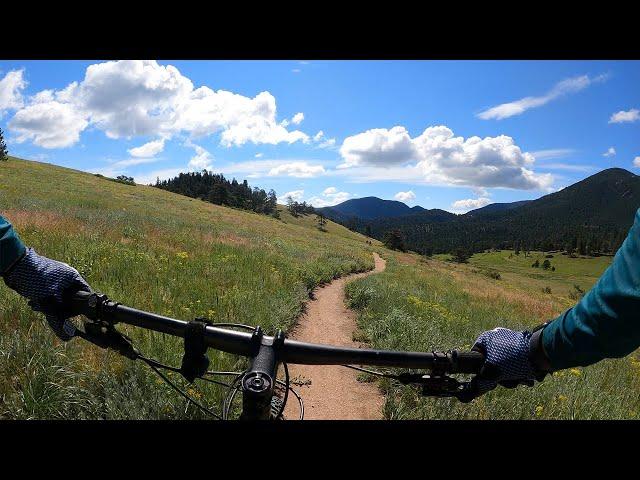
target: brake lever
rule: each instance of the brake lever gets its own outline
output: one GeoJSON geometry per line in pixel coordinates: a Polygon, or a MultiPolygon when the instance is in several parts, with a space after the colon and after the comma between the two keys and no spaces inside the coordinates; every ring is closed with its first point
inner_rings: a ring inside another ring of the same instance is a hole
{"type": "Polygon", "coordinates": [[[84,331],[77,329],[76,335],[104,349],[111,349],[132,360],[136,360],[140,355],[133,345],[130,338],[115,329],[113,325],[100,322],[84,321],[84,331]]]}
{"type": "Polygon", "coordinates": [[[418,385],[422,387],[422,395],[427,396],[443,398],[448,397],[453,397],[464,403],[468,403],[476,397],[472,388],[472,381],[461,382],[454,378],[444,375],[432,375],[417,373],[402,373],[394,377],[401,383],[407,385],[418,385]]]}

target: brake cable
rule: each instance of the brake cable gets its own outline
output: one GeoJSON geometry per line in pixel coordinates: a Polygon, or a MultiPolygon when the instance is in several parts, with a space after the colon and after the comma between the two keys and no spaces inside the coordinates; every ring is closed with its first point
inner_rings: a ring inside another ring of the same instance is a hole
{"type": "MultiPolygon", "coordinates": [[[[220,420],[227,419],[233,400],[239,388],[234,387],[246,372],[216,371],[205,370],[202,376],[193,377],[204,381],[230,388],[231,400],[228,394],[223,403],[223,416],[217,414],[197,401],[163,374],[159,369],[167,370],[184,376],[183,368],[174,367],[145,356],[134,346],[132,340],[126,335],[115,329],[113,325],[104,322],[84,321],[85,331],[77,330],[78,336],[102,348],[111,349],[132,360],[138,359],[142,361],[167,384],[184,398],[202,411],[220,420]],[[206,377],[203,375],[212,376],[218,375],[225,376],[236,376],[235,380],[230,384],[206,377]]],[[[288,398],[289,390],[293,392],[300,405],[300,419],[304,418],[304,408],[302,399],[290,385],[290,378],[287,363],[282,363],[285,371],[285,382],[276,378],[276,383],[284,387],[284,398],[275,418],[279,418],[283,415],[288,398]]],[[[215,324],[221,326],[241,328],[253,330],[251,326],[240,324],[225,324],[215,324]]]]}

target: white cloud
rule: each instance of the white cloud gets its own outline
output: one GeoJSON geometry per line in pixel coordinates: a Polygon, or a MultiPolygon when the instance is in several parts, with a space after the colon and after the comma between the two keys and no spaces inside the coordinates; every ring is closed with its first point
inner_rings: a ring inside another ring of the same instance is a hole
{"type": "Polygon", "coordinates": [[[183,131],[195,138],[220,133],[220,143],[225,146],[242,145],[249,142],[256,144],[266,143],[270,144],[308,142],[309,136],[298,130],[290,131],[276,121],[276,100],[269,92],[261,92],[252,98],[222,90],[215,91],[206,86],[195,88],[191,80],[180,73],[178,69],[171,65],[163,66],[154,61],[111,61],[90,65],[86,70],[84,80],[70,84],[61,91],[41,91],[32,97],[30,106],[18,111],[16,117],[34,116],[33,105],[48,105],[47,111],[57,110],[58,115],[45,115],[45,107],[39,107],[37,125],[31,131],[31,123],[22,120],[14,123],[23,139],[33,139],[48,148],[56,148],[77,142],[81,131],[91,124],[104,132],[110,138],[115,138],[154,135],[167,139],[183,131]],[[42,139],[61,127],[56,122],[64,109],[66,118],[75,118],[72,133],[57,133],[65,140],[47,141],[42,139]],[[31,106],[32,112],[21,113],[31,106]]]}
{"type": "Polygon", "coordinates": [[[304,119],[305,118],[303,113],[301,112],[299,112],[294,115],[291,120],[291,123],[295,125],[299,125],[304,119]]]}
{"type": "Polygon", "coordinates": [[[326,138],[323,131],[319,130],[313,138],[313,141],[317,143],[318,148],[331,148],[335,146],[336,142],[336,138],[326,138]]]}
{"type": "Polygon", "coordinates": [[[473,187],[472,190],[475,196],[476,195],[478,197],[488,197],[489,195],[488,191],[483,187],[473,187]]]}
{"type": "Polygon", "coordinates": [[[414,192],[410,190],[406,192],[401,191],[395,194],[394,198],[402,202],[410,202],[414,200],[415,200],[416,196],[414,192]]]}
{"type": "Polygon", "coordinates": [[[339,168],[344,168],[361,165],[388,166],[406,163],[416,158],[416,153],[413,142],[406,129],[400,126],[395,126],[389,130],[384,128],[372,129],[345,139],[340,149],[340,153],[345,161],[339,168]]]}
{"type": "Polygon", "coordinates": [[[195,136],[204,136],[221,131],[221,144],[228,147],[233,146],[239,146],[249,142],[256,144],[277,144],[282,142],[291,143],[299,141],[308,142],[309,136],[298,130],[288,131],[284,125],[276,122],[276,100],[269,92],[261,92],[253,98],[246,97],[222,90],[214,91],[207,87],[201,87],[189,93],[189,97],[178,103],[172,115],[172,122],[166,127],[171,131],[186,131],[195,136]]]}
{"type": "Polygon", "coordinates": [[[633,161],[633,165],[638,168],[640,168],[640,156],[636,156],[633,161]]]}
{"type": "Polygon", "coordinates": [[[278,196],[278,202],[282,204],[286,204],[287,198],[290,197],[293,201],[300,202],[302,201],[304,194],[304,190],[295,190],[286,193],[281,196],[278,196]]]}
{"type": "Polygon", "coordinates": [[[56,101],[31,104],[18,111],[8,123],[9,129],[17,134],[16,142],[20,143],[29,140],[38,146],[45,148],[62,148],[71,146],[79,141],[80,134],[88,124],[87,120],[70,105],[56,101]]]}
{"type": "Polygon", "coordinates": [[[324,167],[320,165],[312,165],[306,162],[300,161],[297,162],[285,163],[272,168],[268,171],[268,176],[286,176],[302,178],[309,178],[321,175],[325,173],[324,167]]]}
{"type": "Polygon", "coordinates": [[[158,178],[162,180],[174,178],[184,171],[184,168],[169,168],[167,169],[154,170],[148,173],[136,175],[135,178],[136,183],[141,184],[154,184],[158,178]]]}
{"type": "Polygon", "coordinates": [[[587,74],[566,79],[561,81],[545,94],[541,96],[529,96],[515,101],[502,104],[492,107],[477,114],[478,117],[485,120],[492,119],[500,120],[521,114],[530,109],[539,107],[545,105],[551,101],[566,95],[578,92],[585,89],[594,83],[606,81],[608,75],[600,75],[594,78],[590,78],[587,74]]]}
{"type": "Polygon", "coordinates": [[[535,159],[530,153],[522,152],[510,137],[504,135],[482,138],[475,136],[467,138],[455,137],[452,131],[445,126],[428,127],[419,137],[411,138],[405,127],[397,126],[391,129],[374,129],[345,139],[340,151],[345,162],[337,167],[341,170],[356,167],[376,167],[368,170],[358,169],[358,175],[381,180],[393,179],[433,184],[474,186],[487,188],[498,187],[521,189],[547,189],[554,179],[550,174],[537,174],[530,169],[535,159]]]}
{"type": "Polygon", "coordinates": [[[119,167],[124,168],[144,164],[155,163],[160,159],[154,158],[132,158],[134,159],[129,159],[117,161],[111,164],[111,167],[117,168],[119,167]]]}
{"type": "Polygon", "coordinates": [[[263,153],[256,153],[254,157],[257,158],[261,158],[263,157],[263,153]]]}
{"type": "Polygon", "coordinates": [[[141,146],[130,149],[128,151],[129,154],[135,157],[152,157],[163,151],[164,147],[165,140],[163,139],[153,141],[149,142],[141,146]]]}
{"type": "Polygon", "coordinates": [[[587,172],[591,171],[596,168],[590,165],[585,165],[562,163],[550,163],[539,166],[546,170],[560,170],[582,172],[587,172]]]}
{"type": "Polygon", "coordinates": [[[8,110],[13,110],[21,108],[23,105],[23,100],[21,91],[27,86],[27,82],[24,79],[24,70],[15,70],[7,73],[0,81],[0,117],[8,110]]]}
{"type": "Polygon", "coordinates": [[[575,149],[563,148],[557,149],[549,149],[530,152],[533,157],[537,160],[544,160],[553,159],[564,158],[571,155],[575,153],[575,149]]]}
{"type": "Polygon", "coordinates": [[[335,187],[328,187],[322,192],[321,196],[316,196],[309,199],[308,203],[312,205],[317,208],[336,205],[345,201],[352,197],[352,195],[346,192],[341,192],[335,187]]]}
{"type": "Polygon", "coordinates": [[[196,152],[196,155],[190,159],[188,166],[190,170],[200,171],[205,170],[212,170],[212,166],[213,158],[209,151],[200,146],[188,141],[184,144],[186,146],[194,148],[196,152]]]}
{"type": "Polygon", "coordinates": [[[609,123],[617,123],[634,122],[640,120],[640,110],[636,109],[631,109],[627,111],[620,111],[611,115],[609,123]]]}
{"type": "Polygon", "coordinates": [[[609,147],[609,149],[602,155],[605,157],[611,157],[616,155],[616,151],[614,147],[609,147]]]}
{"type": "Polygon", "coordinates": [[[492,201],[486,197],[482,197],[474,199],[466,199],[460,200],[453,202],[451,206],[454,211],[462,213],[489,205],[492,201]]]}

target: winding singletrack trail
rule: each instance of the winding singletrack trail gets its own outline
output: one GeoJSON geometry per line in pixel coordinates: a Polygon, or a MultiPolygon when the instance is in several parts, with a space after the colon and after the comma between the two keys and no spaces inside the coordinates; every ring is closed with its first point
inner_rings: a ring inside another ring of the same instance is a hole
{"type": "MultiPolygon", "coordinates": [[[[305,419],[338,420],[370,420],[381,419],[384,400],[375,383],[364,383],[356,381],[359,372],[339,366],[289,365],[292,380],[312,381],[310,385],[293,385],[304,400],[305,419]]],[[[344,286],[348,281],[383,271],[387,262],[374,252],[375,267],[372,271],[345,276],[315,290],[313,299],[308,302],[305,314],[300,318],[290,337],[296,340],[308,342],[353,347],[363,347],[352,339],[352,334],[357,327],[356,314],[345,306],[344,286]]],[[[298,403],[291,397],[284,412],[287,419],[296,419],[300,413],[298,403]]]]}

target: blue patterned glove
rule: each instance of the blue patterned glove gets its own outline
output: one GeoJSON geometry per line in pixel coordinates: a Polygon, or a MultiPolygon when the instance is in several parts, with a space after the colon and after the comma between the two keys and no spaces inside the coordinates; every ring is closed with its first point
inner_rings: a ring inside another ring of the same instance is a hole
{"type": "Polygon", "coordinates": [[[485,362],[480,374],[473,379],[473,386],[477,396],[495,388],[498,384],[508,388],[513,388],[520,384],[525,384],[533,387],[536,376],[530,357],[530,345],[531,333],[527,331],[515,331],[500,327],[480,334],[472,349],[481,352],[485,355],[485,362]]]}
{"type": "Polygon", "coordinates": [[[35,311],[44,313],[49,324],[57,336],[65,342],[75,335],[76,327],[66,319],[73,315],[66,311],[63,301],[63,295],[70,293],[74,293],[81,290],[86,291],[92,290],[77,270],[64,263],[49,259],[39,255],[32,248],[28,248],[25,255],[4,277],[5,284],[29,300],[30,307],[35,311]]]}

